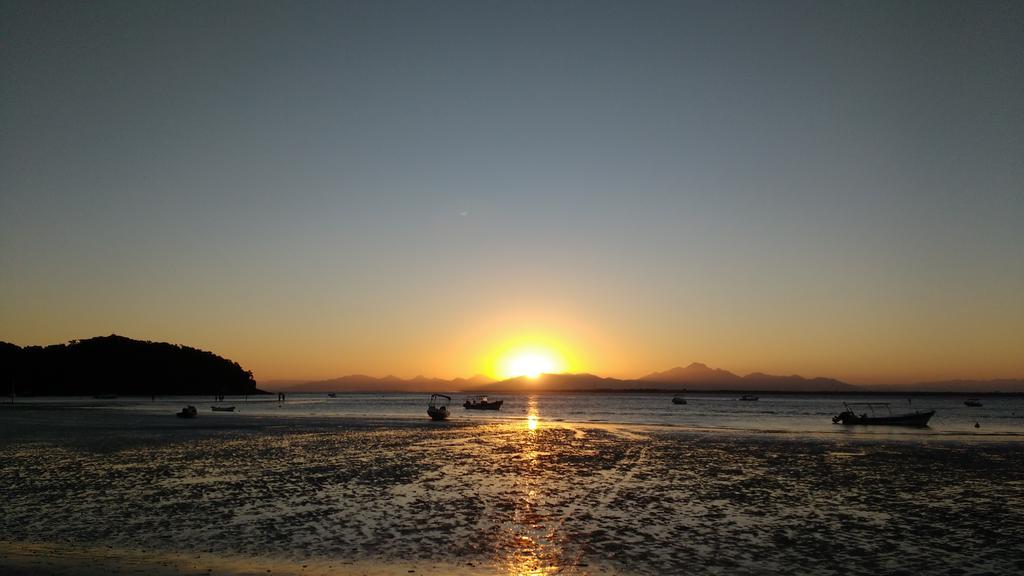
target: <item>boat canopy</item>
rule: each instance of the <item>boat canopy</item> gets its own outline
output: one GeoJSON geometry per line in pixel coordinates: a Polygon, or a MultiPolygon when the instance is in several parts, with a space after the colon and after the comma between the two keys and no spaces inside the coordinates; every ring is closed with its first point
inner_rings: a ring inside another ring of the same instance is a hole
{"type": "Polygon", "coordinates": [[[451,397],[447,395],[434,393],[431,397],[428,403],[428,407],[443,406],[447,406],[451,401],[451,397]]]}
{"type": "Polygon", "coordinates": [[[852,407],[867,407],[873,414],[876,407],[882,408],[883,406],[891,415],[891,410],[890,403],[886,402],[843,402],[844,406],[849,410],[852,411],[852,407]]]}

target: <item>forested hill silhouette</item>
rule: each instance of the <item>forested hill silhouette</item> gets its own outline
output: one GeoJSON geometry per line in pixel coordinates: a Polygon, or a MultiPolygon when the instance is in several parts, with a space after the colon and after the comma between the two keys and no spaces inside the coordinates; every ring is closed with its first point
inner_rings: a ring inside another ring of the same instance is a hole
{"type": "Polygon", "coordinates": [[[116,334],[48,346],[28,346],[23,348],[10,343],[0,343],[0,394],[9,395],[12,387],[16,395],[89,395],[106,394],[129,395],[236,395],[260,393],[251,372],[245,370],[238,364],[210,352],[175,344],[134,340],[116,334]]]}

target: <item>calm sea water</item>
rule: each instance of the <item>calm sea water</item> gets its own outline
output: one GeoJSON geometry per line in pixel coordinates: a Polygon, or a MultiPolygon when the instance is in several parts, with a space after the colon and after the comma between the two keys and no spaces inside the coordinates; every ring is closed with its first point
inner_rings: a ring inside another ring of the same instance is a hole
{"type": "MultiPolygon", "coordinates": [[[[503,420],[529,420],[559,422],[647,424],[756,431],[861,434],[965,434],[983,436],[995,434],[1024,435],[1024,396],[980,396],[983,407],[966,407],[964,395],[919,396],[909,397],[886,395],[823,395],[761,394],[758,401],[741,401],[738,394],[688,393],[686,405],[673,405],[671,394],[651,393],[563,393],[491,396],[505,401],[498,412],[465,410],[461,405],[466,395],[452,393],[452,420],[482,421],[503,420]],[[832,424],[830,417],[843,410],[843,402],[888,402],[893,413],[921,410],[937,410],[927,429],[892,427],[847,427],[832,424]]],[[[334,399],[323,393],[288,394],[286,402],[278,403],[275,396],[226,397],[222,405],[234,405],[238,413],[257,416],[277,416],[356,417],[394,419],[426,419],[427,393],[338,393],[334,399]]],[[[211,397],[160,397],[153,401],[138,399],[90,400],[95,407],[148,412],[173,412],[186,404],[195,404],[203,416],[232,417],[231,413],[211,413],[211,397]]],[[[52,404],[82,404],[83,398],[31,398],[17,401],[52,404]]]]}

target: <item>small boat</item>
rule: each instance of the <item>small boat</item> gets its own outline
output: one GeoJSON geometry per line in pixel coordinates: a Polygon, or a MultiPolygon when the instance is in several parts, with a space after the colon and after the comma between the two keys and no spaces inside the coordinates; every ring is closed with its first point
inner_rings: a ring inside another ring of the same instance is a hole
{"type": "Polygon", "coordinates": [[[198,413],[197,409],[196,410],[195,406],[188,405],[175,415],[180,418],[192,418],[196,417],[198,413]]]}
{"type": "Polygon", "coordinates": [[[925,427],[936,411],[918,411],[901,414],[892,414],[889,403],[844,403],[846,410],[832,418],[833,424],[856,425],[881,425],[925,427]],[[879,415],[875,413],[875,408],[886,408],[886,414],[879,415]],[[858,414],[853,410],[862,407],[867,408],[868,412],[858,414]]]}
{"type": "Polygon", "coordinates": [[[463,405],[465,409],[482,410],[499,410],[503,404],[503,400],[493,401],[489,401],[486,396],[477,396],[473,397],[467,398],[463,405]]]}
{"type": "Polygon", "coordinates": [[[682,405],[687,404],[687,400],[684,398],[680,396],[674,396],[672,399],[672,403],[678,405],[682,405]]]}
{"type": "Polygon", "coordinates": [[[211,410],[215,412],[235,412],[235,406],[211,406],[211,410]]]}
{"type": "Polygon", "coordinates": [[[449,396],[441,394],[432,394],[428,404],[427,414],[435,421],[439,421],[447,419],[450,414],[449,406],[451,401],[449,396]]]}
{"type": "Polygon", "coordinates": [[[332,392],[333,393],[328,393],[327,397],[328,396],[330,398],[336,398],[337,394],[332,392]]]}
{"type": "Polygon", "coordinates": [[[758,401],[759,397],[758,396],[750,395],[744,395],[739,399],[742,401],[758,401]]]}
{"type": "Polygon", "coordinates": [[[971,398],[973,399],[969,399],[964,402],[965,406],[972,407],[982,407],[982,404],[979,399],[975,398],[971,398]]]}

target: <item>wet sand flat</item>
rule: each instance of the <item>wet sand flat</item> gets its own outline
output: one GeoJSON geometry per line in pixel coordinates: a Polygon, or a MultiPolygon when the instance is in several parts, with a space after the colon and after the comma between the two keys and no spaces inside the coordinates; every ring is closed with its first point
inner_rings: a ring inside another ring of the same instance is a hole
{"type": "Polygon", "coordinates": [[[1007,574],[1024,572],[1024,445],[1018,441],[971,441],[741,433],[630,426],[602,426],[536,421],[482,423],[255,418],[236,414],[179,421],[170,416],[129,414],[106,410],[0,409],[0,486],[4,487],[5,513],[0,518],[0,568],[4,573],[159,573],[490,574],[1007,574]]]}

